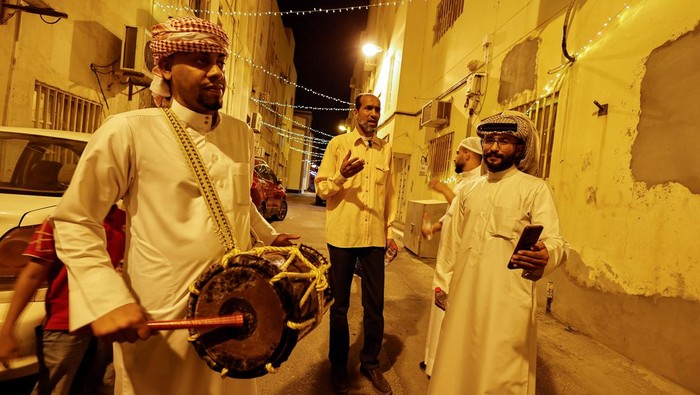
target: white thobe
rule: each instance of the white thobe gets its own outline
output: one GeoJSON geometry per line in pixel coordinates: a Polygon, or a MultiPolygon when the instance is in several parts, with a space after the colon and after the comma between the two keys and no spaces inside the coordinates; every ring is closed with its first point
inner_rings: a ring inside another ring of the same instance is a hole
{"type": "MultiPolygon", "coordinates": [[[[189,163],[185,158],[168,120],[160,109],[144,109],[110,117],[91,139],[81,157],[71,183],[53,216],[57,254],[68,268],[70,293],[70,328],[75,331],[114,309],[137,301],[154,321],[185,318],[188,298],[188,286],[210,265],[223,255],[224,250],[189,163]],[[127,244],[123,279],[112,267],[106,252],[102,220],[112,204],[122,197],[127,217],[127,244]]],[[[239,248],[249,248],[251,227],[267,245],[275,238],[274,229],[260,216],[252,204],[249,193],[252,180],[253,134],[245,123],[219,113],[220,122],[212,128],[212,116],[192,112],[174,101],[172,110],[180,118],[198,149],[230,222],[239,248]]],[[[116,393],[133,394],[251,394],[256,392],[255,380],[223,379],[206,365],[187,341],[188,330],[159,331],[147,340],[115,345],[116,393]]]]}
{"type": "Polygon", "coordinates": [[[550,258],[545,271],[545,276],[565,260],[567,245],[559,233],[559,221],[551,193],[543,180],[523,173],[513,167],[500,173],[491,173],[467,185],[458,195],[449,232],[442,235],[450,258],[455,263],[453,276],[450,285],[449,304],[442,327],[429,393],[445,395],[494,394],[535,394],[536,342],[535,283],[521,277],[522,269],[510,270],[506,266],[525,225],[538,224],[544,227],[540,240],[546,245],[550,258]]]}
{"type": "MultiPolygon", "coordinates": [[[[431,308],[426,341],[424,361],[426,365],[425,372],[428,376],[432,375],[432,371],[439,338],[441,325],[444,318],[445,312],[433,303],[431,308]]],[[[432,292],[437,286],[449,294],[449,286],[452,275],[453,268],[450,260],[444,258],[447,251],[444,246],[443,238],[442,236],[438,247],[435,271],[432,284],[432,292]]],[[[478,166],[472,170],[460,173],[456,184],[453,189],[455,197],[449,206],[447,212],[441,219],[442,225],[441,234],[445,234],[449,232],[452,216],[451,212],[456,204],[456,197],[464,186],[470,181],[478,179],[481,175],[481,166],[478,166]]]]}

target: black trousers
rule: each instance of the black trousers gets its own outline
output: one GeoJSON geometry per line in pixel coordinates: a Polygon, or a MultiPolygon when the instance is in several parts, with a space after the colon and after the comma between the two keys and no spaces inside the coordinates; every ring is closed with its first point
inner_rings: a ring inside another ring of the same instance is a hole
{"type": "Polygon", "coordinates": [[[383,311],[384,303],[384,290],[385,274],[384,257],[385,249],[381,247],[340,248],[328,244],[331,264],[330,277],[330,283],[335,301],[330,310],[330,336],[329,359],[332,365],[347,366],[349,347],[349,331],[347,314],[349,309],[351,288],[355,264],[359,264],[362,272],[361,289],[363,313],[364,342],[360,356],[361,367],[365,369],[372,369],[380,367],[378,358],[383,339],[384,323],[383,311]]]}

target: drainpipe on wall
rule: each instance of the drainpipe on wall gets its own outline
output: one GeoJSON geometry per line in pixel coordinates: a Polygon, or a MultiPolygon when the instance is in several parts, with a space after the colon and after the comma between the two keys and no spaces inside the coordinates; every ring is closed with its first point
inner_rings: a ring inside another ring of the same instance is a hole
{"type": "Polygon", "coordinates": [[[13,78],[13,74],[15,67],[16,62],[15,57],[16,45],[19,40],[21,21],[21,12],[17,12],[16,15],[17,18],[14,38],[12,42],[12,47],[11,52],[9,69],[7,74],[8,78],[7,87],[5,95],[5,104],[3,110],[2,122],[0,125],[9,126],[7,125],[9,114],[9,108],[12,84],[13,78]]]}

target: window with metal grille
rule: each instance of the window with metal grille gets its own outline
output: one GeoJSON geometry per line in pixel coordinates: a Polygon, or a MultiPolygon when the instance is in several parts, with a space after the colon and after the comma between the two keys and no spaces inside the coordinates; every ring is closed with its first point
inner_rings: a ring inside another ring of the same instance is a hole
{"type": "Polygon", "coordinates": [[[35,80],[35,92],[33,100],[34,113],[32,120],[35,128],[64,130],[85,133],[91,133],[95,131],[100,124],[102,112],[102,104],[89,100],[35,80]]]}
{"type": "Polygon", "coordinates": [[[552,147],[554,138],[555,124],[558,106],[559,91],[553,93],[529,103],[514,108],[511,110],[523,112],[531,118],[536,125],[539,135],[540,140],[539,155],[539,169],[538,173],[543,179],[548,179],[550,175],[552,147]]]}
{"type": "Polygon", "coordinates": [[[447,175],[450,168],[450,161],[451,163],[453,149],[452,144],[454,132],[452,132],[436,138],[435,138],[430,141],[429,152],[429,167],[431,175],[431,178],[441,178],[447,175]]]}
{"type": "Polygon", "coordinates": [[[437,44],[443,35],[452,27],[454,23],[462,13],[464,8],[464,0],[441,0],[438,4],[435,23],[433,28],[434,32],[434,36],[433,45],[437,44]]]}

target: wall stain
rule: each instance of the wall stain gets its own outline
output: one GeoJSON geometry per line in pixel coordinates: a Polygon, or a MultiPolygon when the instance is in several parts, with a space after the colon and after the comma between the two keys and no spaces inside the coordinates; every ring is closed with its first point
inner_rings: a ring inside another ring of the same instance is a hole
{"type": "Polygon", "coordinates": [[[640,114],[636,137],[632,146],[630,167],[635,180],[645,182],[649,188],[656,185],[674,182],[684,185],[694,194],[700,194],[700,156],[696,155],[700,148],[700,141],[697,137],[697,105],[700,101],[700,90],[688,88],[700,86],[700,73],[697,67],[700,62],[700,23],[690,31],[654,49],[645,61],[640,89],[640,114]]]}
{"type": "Polygon", "coordinates": [[[537,55],[540,42],[540,38],[530,38],[514,46],[504,57],[502,64],[499,82],[498,102],[501,104],[521,93],[528,91],[535,91],[537,76],[537,55]]]}
{"type": "Polygon", "coordinates": [[[583,159],[583,161],[581,169],[583,171],[587,170],[591,165],[591,160],[592,152],[587,152],[589,153],[586,153],[583,159]]]}
{"type": "Polygon", "coordinates": [[[596,206],[598,205],[597,198],[597,188],[598,187],[590,186],[586,189],[586,203],[591,205],[596,206]]]}

